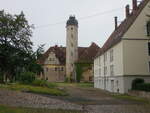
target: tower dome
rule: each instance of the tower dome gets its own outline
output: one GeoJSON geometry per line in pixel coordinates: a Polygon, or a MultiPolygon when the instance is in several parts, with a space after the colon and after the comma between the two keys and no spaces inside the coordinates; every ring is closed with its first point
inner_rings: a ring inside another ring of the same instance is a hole
{"type": "Polygon", "coordinates": [[[68,22],[67,20],[66,26],[73,25],[78,26],[78,22],[75,17],[76,16],[70,16],[68,22]]]}

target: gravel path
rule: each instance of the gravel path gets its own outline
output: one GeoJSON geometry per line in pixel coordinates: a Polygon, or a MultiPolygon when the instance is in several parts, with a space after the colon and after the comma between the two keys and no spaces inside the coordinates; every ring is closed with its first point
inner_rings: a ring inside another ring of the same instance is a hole
{"type": "Polygon", "coordinates": [[[145,105],[141,103],[140,104],[138,103],[127,100],[121,100],[113,98],[110,94],[104,91],[98,90],[93,88],[89,88],[85,89],[74,87],[67,87],[67,90],[70,95],[69,97],[60,97],[54,96],[56,97],[51,96],[34,94],[30,93],[21,92],[17,91],[12,91],[8,90],[0,89],[0,104],[20,107],[24,107],[43,108],[53,109],[76,110],[81,110],[88,111],[85,113],[150,113],[150,105],[145,105]]]}
{"type": "Polygon", "coordinates": [[[82,110],[82,107],[79,105],[68,102],[63,101],[61,100],[50,98],[35,94],[29,93],[19,92],[15,91],[5,90],[0,89],[0,104],[14,106],[26,107],[41,108],[57,109],[61,109],[76,110],[82,110]]]}

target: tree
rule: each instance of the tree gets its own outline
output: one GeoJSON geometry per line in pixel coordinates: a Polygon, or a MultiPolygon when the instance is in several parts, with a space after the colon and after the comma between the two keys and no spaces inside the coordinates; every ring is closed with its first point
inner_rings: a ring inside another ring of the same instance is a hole
{"type": "Polygon", "coordinates": [[[27,66],[28,68],[29,62],[30,62],[32,58],[31,59],[32,52],[33,54],[32,47],[33,43],[31,42],[30,37],[32,36],[32,32],[33,26],[28,24],[28,22],[25,17],[25,16],[22,11],[19,15],[12,15],[8,13],[5,13],[3,9],[1,12],[0,10],[0,72],[1,74],[0,75],[2,79],[2,81],[7,80],[8,78],[11,80],[19,73],[26,69],[27,66]]]}

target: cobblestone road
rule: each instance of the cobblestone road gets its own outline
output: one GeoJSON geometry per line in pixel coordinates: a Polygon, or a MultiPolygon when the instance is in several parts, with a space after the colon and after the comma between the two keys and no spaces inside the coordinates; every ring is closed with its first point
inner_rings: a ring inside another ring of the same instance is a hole
{"type": "Polygon", "coordinates": [[[72,87],[68,86],[70,87],[65,87],[68,92],[71,95],[67,97],[61,97],[55,96],[57,97],[46,95],[41,95],[29,93],[13,91],[5,90],[0,89],[0,104],[8,105],[13,106],[29,107],[40,108],[59,109],[65,109],[84,110],[85,112],[86,113],[150,113],[150,105],[145,105],[144,103],[126,100],[122,100],[114,98],[107,92],[92,88],[86,88],[72,87]]]}

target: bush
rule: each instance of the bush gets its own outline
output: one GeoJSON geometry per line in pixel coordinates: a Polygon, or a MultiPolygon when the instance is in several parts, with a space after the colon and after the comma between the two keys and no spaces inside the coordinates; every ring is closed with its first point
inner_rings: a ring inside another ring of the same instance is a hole
{"type": "Polygon", "coordinates": [[[40,86],[45,87],[52,88],[56,87],[56,84],[47,82],[46,80],[35,79],[32,83],[32,85],[36,86],[40,86]]]}
{"type": "Polygon", "coordinates": [[[4,78],[2,73],[0,71],[0,83],[4,83],[4,78]]]}
{"type": "Polygon", "coordinates": [[[26,84],[31,84],[35,79],[35,73],[31,72],[24,72],[20,74],[20,82],[26,84]]]}
{"type": "Polygon", "coordinates": [[[32,85],[37,86],[43,86],[41,87],[46,86],[46,80],[42,80],[36,79],[32,82],[32,85]]]}
{"type": "Polygon", "coordinates": [[[149,92],[150,90],[150,83],[140,83],[142,84],[137,84],[137,88],[136,89],[138,90],[145,91],[149,92]]]}
{"type": "Polygon", "coordinates": [[[138,85],[139,84],[143,84],[144,83],[144,79],[138,78],[137,78],[133,80],[132,83],[132,90],[138,90],[137,84],[138,85]]]}

